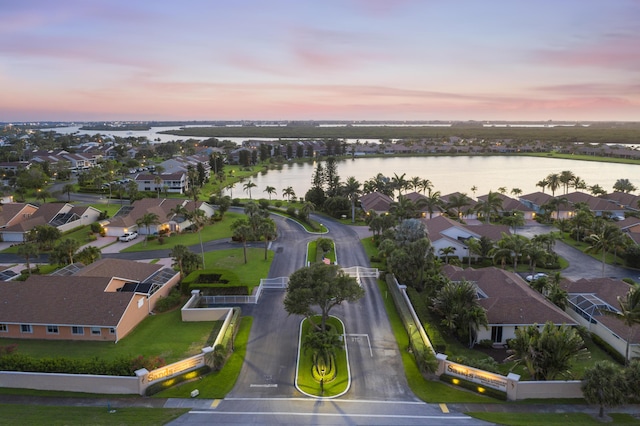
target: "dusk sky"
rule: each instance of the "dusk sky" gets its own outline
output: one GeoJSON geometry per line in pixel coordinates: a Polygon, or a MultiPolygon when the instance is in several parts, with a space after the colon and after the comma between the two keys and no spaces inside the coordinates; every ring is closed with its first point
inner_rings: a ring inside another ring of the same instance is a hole
{"type": "Polygon", "coordinates": [[[597,120],[639,121],[640,113],[640,0],[451,1],[447,0],[317,0],[141,1],[0,0],[0,121],[185,120],[597,120]]]}

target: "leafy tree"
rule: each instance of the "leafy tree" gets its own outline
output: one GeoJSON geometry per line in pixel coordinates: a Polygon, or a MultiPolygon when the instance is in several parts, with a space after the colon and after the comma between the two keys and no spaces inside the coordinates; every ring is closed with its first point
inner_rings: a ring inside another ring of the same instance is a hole
{"type": "Polygon", "coordinates": [[[38,246],[32,242],[26,242],[23,244],[19,245],[17,250],[17,254],[25,259],[27,270],[29,275],[31,274],[30,259],[32,258],[36,258],[39,254],[38,246]]]}
{"type": "Polygon", "coordinates": [[[50,256],[50,260],[58,264],[70,264],[74,263],[74,258],[76,251],[80,248],[80,243],[76,240],[68,238],[61,241],[53,250],[50,256]]]}
{"type": "Polygon", "coordinates": [[[179,245],[174,246],[174,248],[170,251],[169,255],[173,260],[173,267],[177,266],[179,270],[182,278],[186,275],[184,269],[184,260],[186,253],[190,251],[185,245],[179,245]]]}
{"type": "Polygon", "coordinates": [[[337,163],[335,157],[332,156],[327,158],[325,171],[324,175],[326,184],[326,194],[329,198],[338,195],[340,184],[340,178],[337,171],[337,163]]]}
{"type": "Polygon", "coordinates": [[[306,335],[302,343],[305,351],[310,350],[315,354],[315,367],[319,370],[324,366],[328,364],[329,360],[335,356],[336,350],[342,349],[344,347],[344,343],[341,338],[341,337],[335,330],[325,331],[312,330],[311,332],[306,335]]]}
{"type": "Polygon", "coordinates": [[[626,399],[624,377],[620,369],[615,365],[609,361],[603,360],[596,363],[590,368],[585,371],[581,387],[585,400],[590,404],[597,404],[599,407],[599,416],[601,419],[604,415],[604,408],[614,407],[624,403],[626,399]]]}
{"type": "Polygon", "coordinates": [[[52,248],[56,241],[61,238],[61,231],[57,228],[47,224],[35,226],[27,235],[27,241],[35,241],[39,246],[40,250],[48,250],[52,248]]]}
{"type": "Polygon", "coordinates": [[[305,316],[316,330],[327,331],[326,323],[330,310],[344,302],[355,302],[364,296],[364,289],[360,286],[355,278],[347,275],[336,265],[327,265],[323,263],[313,263],[312,265],[295,271],[290,277],[286,295],[284,301],[285,310],[290,314],[301,315],[305,316]],[[316,315],[320,315],[320,324],[316,323],[313,318],[316,315]]]}
{"type": "Polygon", "coordinates": [[[624,376],[627,394],[629,398],[629,402],[633,403],[637,403],[640,399],[640,360],[635,359],[629,363],[624,370],[623,374],[624,376]]]}
{"type": "Polygon", "coordinates": [[[514,367],[521,364],[525,365],[530,375],[532,380],[553,380],[560,376],[565,377],[571,377],[570,369],[574,360],[588,356],[588,352],[584,345],[584,341],[576,329],[566,325],[557,326],[548,320],[541,330],[535,325],[518,328],[515,332],[515,337],[509,341],[509,354],[508,361],[515,361],[514,367]]]}
{"type": "Polygon", "coordinates": [[[91,246],[87,246],[78,252],[75,256],[76,260],[86,265],[90,264],[100,259],[102,254],[100,247],[91,246]]]}

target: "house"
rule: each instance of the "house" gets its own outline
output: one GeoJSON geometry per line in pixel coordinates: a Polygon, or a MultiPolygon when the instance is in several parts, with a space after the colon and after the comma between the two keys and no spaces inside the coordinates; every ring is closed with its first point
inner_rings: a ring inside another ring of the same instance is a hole
{"type": "Polygon", "coordinates": [[[470,281],[476,286],[479,304],[483,307],[486,312],[488,327],[478,330],[477,341],[490,340],[496,345],[505,345],[509,339],[514,339],[517,328],[535,325],[542,326],[549,321],[558,326],[564,324],[574,326],[578,324],[573,318],[549,301],[541,294],[534,290],[518,275],[512,272],[493,267],[478,269],[469,268],[465,269],[450,265],[444,265],[443,274],[452,281],[470,281]]]}
{"type": "Polygon", "coordinates": [[[442,249],[452,247],[455,249],[454,253],[448,257],[456,257],[461,260],[466,257],[478,258],[478,256],[470,251],[466,241],[473,238],[478,239],[486,237],[493,241],[499,241],[502,237],[502,233],[509,235],[511,234],[508,226],[504,225],[492,225],[488,224],[472,225],[466,225],[451,219],[445,216],[438,216],[431,219],[422,219],[427,231],[427,235],[436,254],[442,249]]]}
{"type": "MultiPolygon", "coordinates": [[[[459,215],[461,220],[463,219],[477,219],[477,215],[475,211],[475,207],[477,203],[474,199],[468,198],[468,204],[459,207],[460,209],[459,215]]],[[[440,197],[444,205],[447,210],[453,209],[457,209],[458,207],[454,205],[456,199],[461,199],[464,194],[458,192],[454,192],[454,193],[443,195],[440,197]]]]}
{"type": "Polygon", "coordinates": [[[33,275],[23,282],[0,282],[0,337],[30,339],[111,341],[117,342],[124,337],[152,312],[160,297],[166,297],[179,280],[180,273],[161,265],[117,259],[103,259],[87,266],[73,264],[51,275],[45,276],[33,275]]]}
{"type": "Polygon", "coordinates": [[[189,188],[188,184],[187,173],[180,171],[172,173],[163,173],[159,175],[156,175],[148,173],[140,173],[135,176],[134,180],[137,185],[139,191],[144,191],[163,192],[183,194],[187,192],[189,188]]]}
{"type": "Polygon", "coordinates": [[[211,171],[211,166],[209,162],[209,156],[203,153],[184,157],[175,157],[164,161],[159,165],[164,169],[164,173],[172,173],[170,174],[181,172],[187,173],[189,167],[192,167],[195,171],[200,163],[204,169],[205,179],[209,179],[211,171]]]}
{"type": "Polygon", "coordinates": [[[38,207],[34,205],[26,203],[8,203],[2,205],[0,212],[0,229],[4,229],[12,226],[29,219],[33,214],[37,211],[38,207]]]}
{"type": "Polygon", "coordinates": [[[371,192],[373,193],[366,194],[360,197],[360,203],[363,210],[366,213],[370,211],[373,211],[378,214],[384,214],[388,212],[393,199],[387,195],[377,192],[371,192]]]}
{"type": "MultiPolygon", "coordinates": [[[[177,199],[147,198],[135,201],[132,206],[124,206],[110,219],[105,220],[101,223],[107,236],[121,236],[128,232],[136,231],[142,235],[149,234],[158,234],[161,230],[165,229],[169,232],[181,232],[193,224],[182,216],[172,213],[180,206],[191,212],[194,208],[194,201],[189,200],[177,199]],[[148,213],[157,215],[159,223],[154,225],[150,225],[148,230],[145,226],[139,227],[136,222],[148,213]]],[[[214,211],[214,207],[205,202],[199,201],[195,204],[196,209],[202,210],[207,218],[213,217],[214,211]]]]}
{"type": "MultiPolygon", "coordinates": [[[[514,211],[517,211],[522,213],[525,220],[531,220],[535,219],[536,213],[534,209],[525,205],[520,201],[498,192],[496,196],[502,199],[502,205],[498,212],[499,215],[504,216],[504,215],[514,211]]],[[[479,201],[487,202],[488,195],[483,195],[477,197],[479,201]]]]}
{"type": "MultiPolygon", "coordinates": [[[[616,202],[608,199],[598,197],[582,192],[574,192],[557,197],[558,199],[565,198],[574,209],[576,204],[581,203],[586,205],[593,212],[595,216],[611,216],[624,218],[625,208],[616,202]]],[[[573,212],[572,211],[570,215],[571,217],[573,212]]]]}
{"type": "Polygon", "coordinates": [[[569,306],[567,311],[575,321],[597,335],[624,356],[626,352],[627,340],[630,344],[630,358],[640,356],[640,325],[634,325],[631,329],[627,326],[620,319],[613,316],[604,315],[603,311],[607,310],[615,312],[619,311],[618,297],[625,297],[631,288],[629,284],[617,279],[606,278],[583,279],[577,281],[563,280],[560,285],[568,294],[569,306]]]}
{"type": "Polygon", "coordinates": [[[101,213],[100,211],[90,206],[75,206],[67,203],[63,204],[53,203],[45,203],[38,207],[36,211],[32,212],[28,218],[17,222],[0,230],[2,236],[2,240],[6,242],[16,242],[20,243],[26,241],[26,236],[35,226],[48,224],[55,227],[62,232],[66,232],[75,228],[87,225],[97,221],[101,213]]]}

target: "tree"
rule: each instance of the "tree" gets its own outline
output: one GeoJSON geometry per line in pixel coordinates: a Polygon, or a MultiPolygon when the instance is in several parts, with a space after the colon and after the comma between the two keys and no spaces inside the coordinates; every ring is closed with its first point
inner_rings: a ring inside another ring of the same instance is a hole
{"type": "Polygon", "coordinates": [[[335,356],[336,350],[343,348],[344,344],[339,334],[334,329],[326,332],[318,332],[317,330],[313,330],[305,336],[302,344],[305,351],[312,350],[315,354],[315,367],[319,370],[328,364],[331,358],[335,356]]]}
{"type": "Polygon", "coordinates": [[[243,243],[244,263],[247,263],[247,249],[246,245],[247,241],[251,239],[254,235],[253,230],[249,222],[245,217],[241,219],[237,219],[231,226],[233,233],[233,237],[234,239],[243,243]]]}
{"type": "Polygon", "coordinates": [[[396,219],[400,222],[406,219],[413,218],[416,212],[416,205],[410,199],[403,195],[399,195],[396,201],[390,203],[389,209],[389,213],[393,214],[396,219]]]}
{"type": "Polygon", "coordinates": [[[425,197],[427,198],[422,198],[416,203],[416,207],[422,209],[424,207],[429,214],[429,219],[433,218],[433,214],[436,210],[442,212],[444,204],[440,197],[441,195],[440,191],[431,192],[425,197]]]}
{"type": "Polygon", "coordinates": [[[31,274],[30,261],[31,258],[36,258],[39,254],[38,246],[32,242],[26,242],[23,244],[19,245],[17,250],[17,254],[25,259],[27,270],[29,275],[31,274]]]}
{"type": "Polygon", "coordinates": [[[102,254],[101,249],[95,246],[87,246],[78,252],[75,256],[76,260],[86,265],[88,265],[100,259],[102,254]]]}
{"type": "Polygon", "coordinates": [[[461,221],[464,214],[463,208],[470,205],[472,201],[466,194],[462,193],[460,194],[454,194],[449,197],[446,207],[448,210],[451,209],[457,220],[461,221]]]}
{"type": "Polygon", "coordinates": [[[588,356],[588,352],[584,345],[584,341],[576,329],[566,325],[557,326],[548,320],[540,331],[538,324],[516,329],[514,338],[509,341],[509,356],[506,361],[515,361],[514,367],[521,364],[525,365],[530,375],[532,380],[553,380],[559,377],[571,377],[570,371],[573,361],[579,358],[588,356]]]}
{"type": "Polygon", "coordinates": [[[315,205],[309,201],[306,201],[303,205],[299,210],[299,215],[300,219],[304,221],[308,221],[310,213],[315,210],[315,205]]]}
{"type": "Polygon", "coordinates": [[[506,215],[502,218],[502,222],[513,229],[514,234],[517,234],[517,228],[524,225],[525,221],[523,212],[517,210],[513,210],[506,215]]]}
{"type": "Polygon", "coordinates": [[[154,213],[145,213],[143,216],[136,220],[137,227],[144,226],[147,232],[146,232],[144,245],[146,246],[150,232],[150,226],[160,224],[160,221],[158,215],[154,213]]]}
{"type": "Polygon", "coordinates": [[[285,310],[290,314],[305,316],[316,330],[327,331],[326,323],[330,310],[344,302],[355,302],[364,296],[364,290],[358,283],[356,279],[345,274],[338,265],[327,265],[323,263],[313,263],[312,265],[295,271],[290,277],[284,302],[285,310]],[[312,317],[320,315],[320,324],[316,323],[312,317]]]}
{"type": "Polygon", "coordinates": [[[410,182],[405,179],[406,173],[404,173],[401,175],[394,173],[394,175],[391,179],[392,185],[395,190],[398,190],[399,195],[401,195],[404,190],[408,187],[409,183],[410,182]]]}
{"type": "Polygon", "coordinates": [[[492,213],[498,214],[502,207],[503,200],[497,193],[489,191],[486,199],[479,201],[475,208],[476,212],[481,212],[485,223],[490,223],[490,218],[492,213]]]}
{"type": "Polygon", "coordinates": [[[459,281],[457,282],[447,281],[432,300],[432,307],[443,318],[442,324],[457,336],[461,340],[468,340],[469,347],[473,347],[477,339],[477,332],[481,326],[487,326],[488,324],[485,310],[481,307],[478,301],[477,290],[474,284],[468,281],[459,281]]]}
{"type": "Polygon", "coordinates": [[[172,250],[168,253],[173,260],[173,267],[178,266],[180,272],[182,278],[185,274],[183,262],[187,252],[190,250],[184,245],[177,244],[172,250]]]}
{"type": "Polygon", "coordinates": [[[272,194],[276,193],[276,188],[272,186],[267,186],[264,191],[265,192],[267,192],[269,199],[270,201],[271,199],[272,194]]]}
{"type": "Polygon", "coordinates": [[[347,179],[343,187],[343,191],[351,203],[351,209],[352,223],[356,222],[355,221],[355,204],[362,192],[360,188],[361,184],[353,176],[347,177],[347,179]]]}
{"type": "Polygon", "coordinates": [[[620,310],[616,312],[608,310],[602,310],[601,312],[607,315],[619,318],[628,328],[628,333],[626,341],[625,363],[628,364],[630,359],[630,342],[633,335],[633,326],[640,324],[640,287],[633,286],[624,297],[618,296],[617,298],[620,310]]]}
{"type": "Polygon", "coordinates": [[[273,240],[276,236],[276,225],[272,218],[261,218],[261,220],[257,230],[258,234],[264,239],[264,259],[267,260],[267,257],[269,241],[273,240]]]}
{"type": "Polygon", "coordinates": [[[549,174],[546,179],[547,185],[551,190],[552,192],[552,196],[555,197],[555,192],[561,184],[560,177],[560,175],[556,173],[549,174]]]}
{"type": "Polygon", "coordinates": [[[562,184],[564,187],[564,194],[567,194],[568,192],[569,185],[574,181],[576,177],[574,173],[569,170],[565,170],[567,171],[562,171],[559,176],[559,180],[562,184]]]}
{"type": "Polygon", "coordinates": [[[243,185],[243,188],[245,192],[248,192],[250,199],[252,198],[251,189],[257,186],[258,185],[251,181],[249,181],[243,185]]]}
{"type": "Polygon", "coordinates": [[[448,264],[449,258],[449,256],[456,252],[456,248],[452,246],[447,246],[449,247],[444,247],[440,249],[439,250],[439,254],[445,257],[445,263],[448,264]]]}
{"type": "Polygon", "coordinates": [[[60,264],[74,264],[74,256],[76,252],[80,247],[80,243],[76,240],[68,238],[61,241],[53,250],[50,256],[50,261],[60,264]]]}
{"type": "Polygon", "coordinates": [[[604,226],[600,226],[600,228],[597,232],[590,235],[585,239],[590,245],[587,247],[586,252],[601,252],[602,255],[601,260],[602,268],[601,273],[603,278],[605,276],[606,254],[609,249],[613,247],[618,237],[618,233],[622,231],[614,224],[610,223],[606,223],[604,226]]]}
{"type": "Polygon", "coordinates": [[[74,185],[72,184],[65,184],[62,189],[62,193],[65,194],[67,194],[68,202],[71,202],[71,198],[70,196],[74,189],[74,185]]]}
{"type": "Polygon", "coordinates": [[[40,250],[48,250],[52,248],[54,243],[61,238],[61,231],[56,227],[46,224],[44,225],[37,225],[28,233],[27,237],[27,241],[35,241],[39,246],[40,250]]]}
{"type": "Polygon", "coordinates": [[[228,211],[231,205],[231,197],[227,196],[223,196],[218,199],[218,213],[220,216],[220,218],[223,218],[224,214],[228,211]]]}
{"type": "Polygon", "coordinates": [[[596,363],[590,368],[585,371],[581,387],[585,400],[590,404],[597,404],[599,407],[599,417],[604,417],[604,408],[614,407],[624,403],[626,399],[624,377],[620,369],[615,365],[609,361],[603,360],[596,363]]]}
{"type": "Polygon", "coordinates": [[[625,179],[618,179],[613,186],[614,191],[626,193],[630,193],[636,191],[637,187],[631,183],[629,179],[623,178],[625,179]]]}
{"type": "Polygon", "coordinates": [[[516,271],[517,269],[518,261],[528,243],[528,241],[524,236],[520,235],[508,235],[503,232],[501,240],[498,241],[498,247],[502,249],[506,249],[510,250],[513,256],[513,270],[516,271]]]}
{"type": "Polygon", "coordinates": [[[282,194],[287,197],[287,202],[290,202],[291,197],[295,197],[295,192],[291,186],[287,187],[288,188],[283,189],[282,194]]]}

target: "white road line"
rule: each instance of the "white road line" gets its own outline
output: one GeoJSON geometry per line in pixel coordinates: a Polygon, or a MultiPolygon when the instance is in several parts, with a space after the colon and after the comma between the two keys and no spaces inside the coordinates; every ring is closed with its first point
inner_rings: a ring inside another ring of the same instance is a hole
{"type": "Polygon", "coordinates": [[[387,415],[381,414],[356,414],[334,413],[324,413],[310,412],[306,413],[300,412],[227,412],[204,410],[194,410],[189,412],[189,414],[212,414],[219,415],[223,414],[230,415],[259,415],[264,416],[268,415],[279,416],[304,416],[327,417],[351,417],[374,418],[395,418],[418,419],[436,419],[459,420],[468,420],[472,417],[464,416],[429,415],[405,415],[391,414],[387,415]]]}
{"type": "MultiPolygon", "coordinates": [[[[427,403],[420,401],[391,400],[353,400],[341,399],[339,400],[333,400],[331,404],[342,403],[360,403],[383,404],[392,404],[396,405],[400,404],[417,405],[428,405],[427,403]]],[[[318,402],[316,398],[269,398],[233,397],[228,397],[223,399],[226,401],[294,401],[311,402],[315,404],[318,402]]]]}

